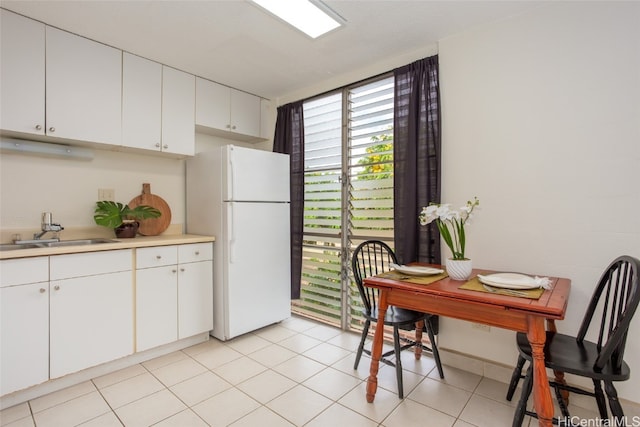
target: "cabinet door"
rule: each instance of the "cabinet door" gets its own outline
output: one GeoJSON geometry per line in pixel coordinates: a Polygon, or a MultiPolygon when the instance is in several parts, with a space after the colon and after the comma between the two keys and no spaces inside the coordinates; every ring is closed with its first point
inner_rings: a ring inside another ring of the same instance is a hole
{"type": "Polygon", "coordinates": [[[178,287],[178,339],[186,338],[201,333],[209,331],[213,329],[213,261],[204,261],[184,264],[179,264],[178,287]]]}
{"type": "Polygon", "coordinates": [[[75,278],[56,281],[51,281],[50,310],[50,377],[55,378],[132,354],[134,346],[133,337],[134,318],[133,289],[131,271],[75,278]]]}
{"type": "Polygon", "coordinates": [[[177,326],[178,322],[177,308],[178,304],[177,299],[178,295],[177,286],[177,265],[149,268],[136,271],[136,351],[141,351],[178,340],[177,326]]]}
{"type": "Polygon", "coordinates": [[[49,286],[48,282],[0,288],[0,396],[49,380],[49,286]]]}
{"type": "Polygon", "coordinates": [[[162,85],[162,65],[144,58],[123,52],[122,123],[122,146],[161,151],[162,85]]]}
{"type": "Polygon", "coordinates": [[[273,103],[269,100],[265,99],[261,99],[260,103],[261,107],[260,120],[260,137],[266,139],[274,138],[276,116],[276,112],[273,103]]]}
{"type": "Polygon", "coordinates": [[[0,129],[40,135],[44,135],[45,119],[45,25],[2,9],[0,13],[0,79],[1,83],[0,98],[0,129]]]}
{"type": "Polygon", "coordinates": [[[196,124],[210,128],[229,131],[231,127],[230,116],[231,88],[198,77],[196,80],[196,124]]]}
{"type": "Polygon", "coordinates": [[[247,93],[232,89],[231,92],[231,101],[230,106],[231,116],[231,131],[233,132],[256,137],[260,137],[260,119],[261,111],[260,98],[247,93]]]}
{"type": "Polygon", "coordinates": [[[122,52],[114,48],[47,26],[46,33],[46,127],[47,135],[64,138],[117,145],[121,145],[122,52]]]}
{"type": "Polygon", "coordinates": [[[194,155],[195,151],[195,76],[174,69],[163,65],[162,94],[162,151],[175,154],[194,155]]]}

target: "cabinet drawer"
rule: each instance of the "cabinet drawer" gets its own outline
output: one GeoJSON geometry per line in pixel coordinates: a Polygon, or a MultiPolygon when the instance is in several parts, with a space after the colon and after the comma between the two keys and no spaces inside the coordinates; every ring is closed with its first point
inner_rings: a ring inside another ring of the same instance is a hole
{"type": "Polygon", "coordinates": [[[182,245],[178,246],[178,259],[180,263],[185,263],[209,260],[213,259],[213,243],[199,243],[197,244],[190,244],[182,245]]]}
{"type": "Polygon", "coordinates": [[[49,280],[49,262],[48,257],[36,257],[34,258],[26,258],[10,259],[0,261],[0,287],[12,286],[31,283],[46,282],[49,280]]]}
{"type": "Polygon", "coordinates": [[[50,281],[68,278],[79,277],[132,270],[132,249],[126,249],[124,250],[109,251],[50,256],[50,281]]]}
{"type": "Polygon", "coordinates": [[[136,268],[138,269],[177,264],[178,260],[178,255],[177,246],[173,245],[169,246],[161,246],[136,249],[136,268]]]}

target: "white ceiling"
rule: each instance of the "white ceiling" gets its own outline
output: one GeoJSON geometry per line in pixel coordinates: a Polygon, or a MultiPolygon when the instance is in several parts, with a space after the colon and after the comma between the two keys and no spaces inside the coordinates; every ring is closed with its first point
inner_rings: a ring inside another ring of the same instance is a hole
{"type": "Polygon", "coordinates": [[[267,98],[274,99],[368,65],[422,49],[445,37],[484,23],[503,19],[540,5],[539,1],[384,0],[325,0],[326,4],[346,20],[346,26],[314,40],[301,33],[246,0],[152,1],[106,1],[80,0],[1,1],[2,7],[60,28],[157,61],[205,78],[267,98]]]}

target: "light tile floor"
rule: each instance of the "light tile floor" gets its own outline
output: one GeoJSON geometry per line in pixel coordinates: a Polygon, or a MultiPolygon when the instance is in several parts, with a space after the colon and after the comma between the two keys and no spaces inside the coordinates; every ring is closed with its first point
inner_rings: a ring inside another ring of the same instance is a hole
{"type": "MultiPolygon", "coordinates": [[[[224,343],[213,339],[207,342],[112,373],[4,410],[0,414],[0,426],[5,427],[128,426],[168,426],[184,427],[217,426],[251,427],[308,426],[316,427],[359,426],[497,427],[511,425],[515,402],[505,401],[506,384],[446,366],[444,381],[439,378],[432,358],[426,355],[418,362],[408,350],[403,355],[405,400],[398,399],[395,370],[383,364],[379,374],[379,387],[374,404],[366,403],[365,394],[370,359],[364,356],[357,371],[353,366],[359,335],[294,316],[288,320],[224,343]]],[[[595,411],[573,407],[573,412],[585,419],[595,419],[595,411]]],[[[536,421],[526,417],[525,425],[537,425],[536,421]]]]}

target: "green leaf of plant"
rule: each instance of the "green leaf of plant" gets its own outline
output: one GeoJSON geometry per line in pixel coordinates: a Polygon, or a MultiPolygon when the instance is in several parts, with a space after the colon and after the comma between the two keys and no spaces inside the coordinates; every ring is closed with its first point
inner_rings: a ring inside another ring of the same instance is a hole
{"type": "Polygon", "coordinates": [[[99,225],[111,228],[115,228],[122,224],[122,215],[128,207],[120,203],[109,201],[100,201],[95,205],[97,205],[95,210],[94,221],[99,225]]]}
{"type": "Polygon", "coordinates": [[[134,208],[129,208],[129,206],[118,202],[108,201],[98,201],[96,204],[96,208],[94,214],[94,221],[99,225],[111,228],[115,228],[121,225],[126,219],[135,220],[161,217],[161,212],[157,209],[147,205],[141,205],[134,208]]]}

